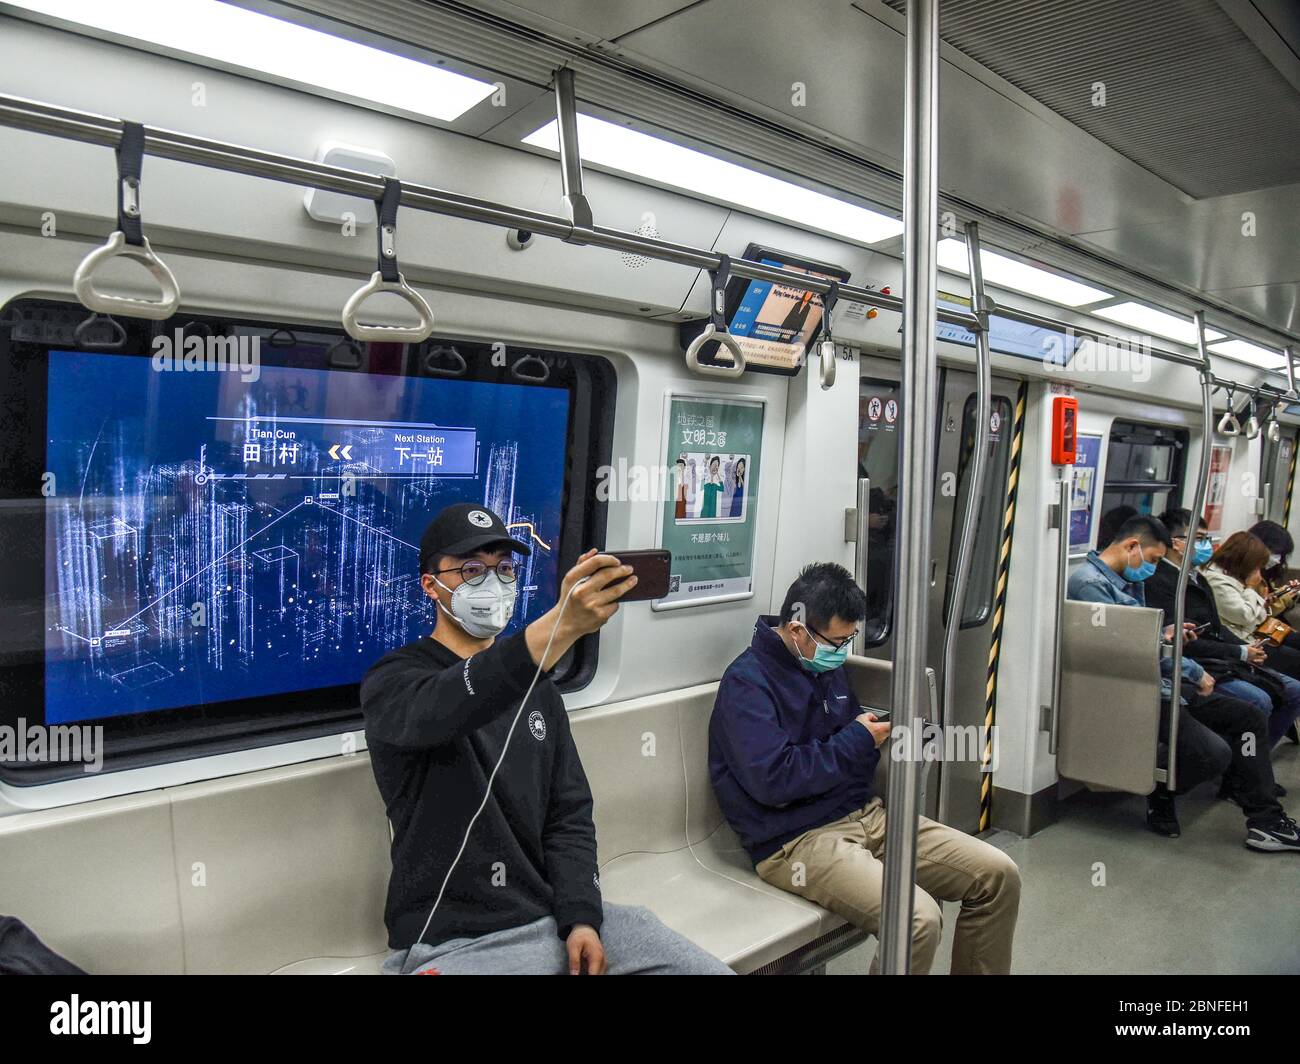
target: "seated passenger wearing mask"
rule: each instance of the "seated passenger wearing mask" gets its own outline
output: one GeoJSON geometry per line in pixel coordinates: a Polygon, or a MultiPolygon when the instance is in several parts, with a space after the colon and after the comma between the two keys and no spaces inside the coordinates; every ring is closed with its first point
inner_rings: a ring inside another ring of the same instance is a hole
{"type": "Polygon", "coordinates": [[[360,691],[371,764],[392,826],[392,869],[385,913],[391,950],[384,973],[499,974],[731,974],[729,967],[663,925],[648,910],[601,902],[590,790],[573,741],[563,700],[550,678],[537,672],[550,670],[581,637],[603,627],[635,582],[615,558],[589,550],[562,579],[558,604],[518,633],[496,641],[512,616],[516,593],[513,555],[531,552],[484,506],[460,504],[447,507],[427,527],[420,544],[420,586],[437,607],[434,633],[384,656],[366,675],[360,691]],[[529,711],[527,720],[514,720],[525,696],[529,711]],[[508,752],[491,780],[508,738],[508,752]]]}
{"type": "MultiPolygon", "coordinates": [[[[1300,712],[1300,681],[1271,667],[1276,657],[1284,662],[1290,651],[1267,643],[1257,646],[1258,640],[1245,641],[1223,625],[1211,587],[1197,568],[1209,561],[1213,551],[1202,519],[1200,523],[1202,534],[1193,544],[1193,566],[1190,570],[1185,599],[1185,620],[1201,629],[1195,641],[1188,643],[1185,652],[1214,676],[1218,692],[1253,704],[1269,715],[1269,749],[1290,728],[1300,712]]],[[[1171,536],[1172,546],[1144,587],[1147,605],[1163,609],[1167,617],[1173,616],[1180,563],[1187,546],[1190,511],[1180,508],[1167,510],[1161,518],[1171,536]]]]}
{"type": "MultiPolygon", "coordinates": [[[[1273,521],[1265,520],[1257,523],[1249,529],[1250,533],[1263,542],[1270,552],[1268,562],[1262,571],[1262,584],[1260,590],[1265,597],[1270,614],[1275,617],[1285,614],[1295,606],[1300,598],[1300,590],[1289,586],[1286,577],[1289,555],[1294,549],[1294,539],[1283,526],[1273,521]]],[[[1300,632],[1293,632],[1287,636],[1283,645],[1300,653],[1300,632]]]]}
{"type": "MultiPolygon", "coordinates": [[[[1260,737],[1267,735],[1267,717],[1261,709],[1216,691],[1214,677],[1193,660],[1184,655],[1181,675],[1195,685],[1195,691],[1180,696],[1176,755],[1180,793],[1227,772],[1248,819],[1246,846],[1263,851],[1300,851],[1300,832],[1278,805],[1266,749],[1259,751],[1260,737]]],[[[1074,600],[1133,607],[1146,605],[1143,582],[1151,577],[1173,543],[1168,531],[1160,520],[1144,515],[1126,521],[1105,550],[1090,552],[1085,561],[1070,577],[1067,595],[1074,600]]],[[[1173,793],[1161,782],[1147,799],[1147,824],[1153,832],[1169,837],[1180,836],[1173,793]]],[[[1160,657],[1162,703],[1160,729],[1167,732],[1172,691],[1172,660],[1160,657]]],[[[1189,622],[1185,638],[1188,643],[1196,637],[1189,622]]],[[[1165,627],[1165,641],[1172,639],[1173,625],[1165,627]]]]}
{"type": "MultiPolygon", "coordinates": [[[[751,646],[728,667],[719,687],[709,729],[709,773],[719,805],[766,882],[816,902],[865,931],[879,934],[886,814],[880,797],[872,797],[872,779],[889,726],[859,706],[842,665],[867,608],[865,595],[845,569],[831,562],[806,566],[788,591],[779,617],[763,616],[757,620],[751,646]]],[[[912,972],[928,973],[941,936],[941,900],[962,902],[953,945],[953,973],[1008,973],[1020,891],[1018,867],[1002,851],[957,830],[921,817],[917,840],[915,901],[912,923],[912,972]]]]}

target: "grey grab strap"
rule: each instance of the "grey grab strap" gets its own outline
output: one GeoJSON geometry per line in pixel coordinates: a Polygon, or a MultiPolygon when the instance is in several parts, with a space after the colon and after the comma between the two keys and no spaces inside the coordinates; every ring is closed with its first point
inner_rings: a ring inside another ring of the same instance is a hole
{"type": "Polygon", "coordinates": [[[739,343],[727,330],[725,316],[726,287],[730,278],[731,262],[729,255],[721,254],[718,269],[709,271],[711,287],[710,298],[710,321],[703,331],[690,343],[685,352],[685,364],[690,371],[698,375],[728,379],[736,379],[744,374],[746,367],[745,356],[739,343]],[[700,363],[699,354],[705,345],[713,341],[717,342],[730,353],[733,359],[733,366],[713,366],[700,363]]]}
{"type": "Polygon", "coordinates": [[[370,279],[350,297],[343,308],[342,323],[347,335],[359,341],[420,343],[431,335],[434,327],[434,313],[426,300],[407,284],[398,267],[396,249],[396,218],[401,196],[401,184],[396,178],[384,177],[384,193],[376,200],[378,219],[378,265],[370,279]],[[392,293],[406,301],[419,315],[419,323],[412,326],[361,323],[358,316],[362,306],[371,296],[379,293],[392,293]]]}
{"type": "Polygon", "coordinates": [[[174,314],[180,303],[179,287],[171,270],[153,251],[143,232],[141,208],[141,179],[144,150],[144,127],[139,123],[123,122],[123,132],[115,153],[117,162],[117,227],[104,245],[91,251],[81,262],[74,273],[73,287],[76,297],[87,309],[99,314],[118,314],[155,320],[165,320],[174,314]],[[142,264],[160,286],[159,299],[148,299],[108,294],[95,286],[95,271],[114,258],[125,258],[142,264]]]}

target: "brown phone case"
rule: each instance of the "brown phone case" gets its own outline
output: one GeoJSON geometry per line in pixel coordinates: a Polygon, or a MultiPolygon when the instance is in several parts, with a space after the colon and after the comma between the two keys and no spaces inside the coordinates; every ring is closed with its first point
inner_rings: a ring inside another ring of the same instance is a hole
{"type": "Polygon", "coordinates": [[[621,564],[630,565],[638,579],[638,584],[619,601],[642,601],[666,597],[668,592],[671,563],[671,552],[665,549],[639,549],[641,550],[605,551],[619,559],[621,564]]]}

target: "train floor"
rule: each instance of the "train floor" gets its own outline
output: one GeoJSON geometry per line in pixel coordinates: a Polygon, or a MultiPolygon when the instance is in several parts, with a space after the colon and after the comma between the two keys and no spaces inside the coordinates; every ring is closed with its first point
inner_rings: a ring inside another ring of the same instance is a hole
{"type": "MultiPolygon", "coordinates": [[[[1145,829],[1145,800],[1131,795],[1081,792],[1060,805],[1058,821],[1027,840],[1003,831],[985,837],[1015,859],[1022,871],[1022,898],[1012,970],[1021,974],[1050,973],[1107,974],[1300,973],[1300,854],[1252,852],[1243,845],[1245,822],[1237,805],[1216,799],[1217,784],[1206,784],[1177,800],[1182,833],[1176,840],[1160,838],[1145,829]]],[[[1275,778],[1290,792],[1281,804],[1300,820],[1300,747],[1285,742],[1274,750],[1275,778]]],[[[866,974],[877,944],[875,938],[829,962],[829,974],[866,974]]],[[[947,972],[958,905],[944,904],[944,936],[933,970],[947,972]]]]}

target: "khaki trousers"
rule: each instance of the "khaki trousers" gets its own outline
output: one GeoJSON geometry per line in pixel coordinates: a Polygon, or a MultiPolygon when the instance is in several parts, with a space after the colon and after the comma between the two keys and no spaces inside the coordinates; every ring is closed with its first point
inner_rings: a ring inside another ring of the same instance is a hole
{"type": "MultiPolygon", "coordinates": [[[[1018,867],[1005,853],[957,829],[920,817],[918,830],[911,972],[928,975],[942,931],[942,910],[935,899],[962,903],[956,926],[951,969],[953,974],[1007,974],[1010,970],[1012,944],[1021,890],[1018,867]]],[[[841,819],[798,836],[755,867],[765,882],[820,904],[865,931],[878,935],[880,926],[886,815],[880,798],[873,798],[865,807],[841,819]]]]}

